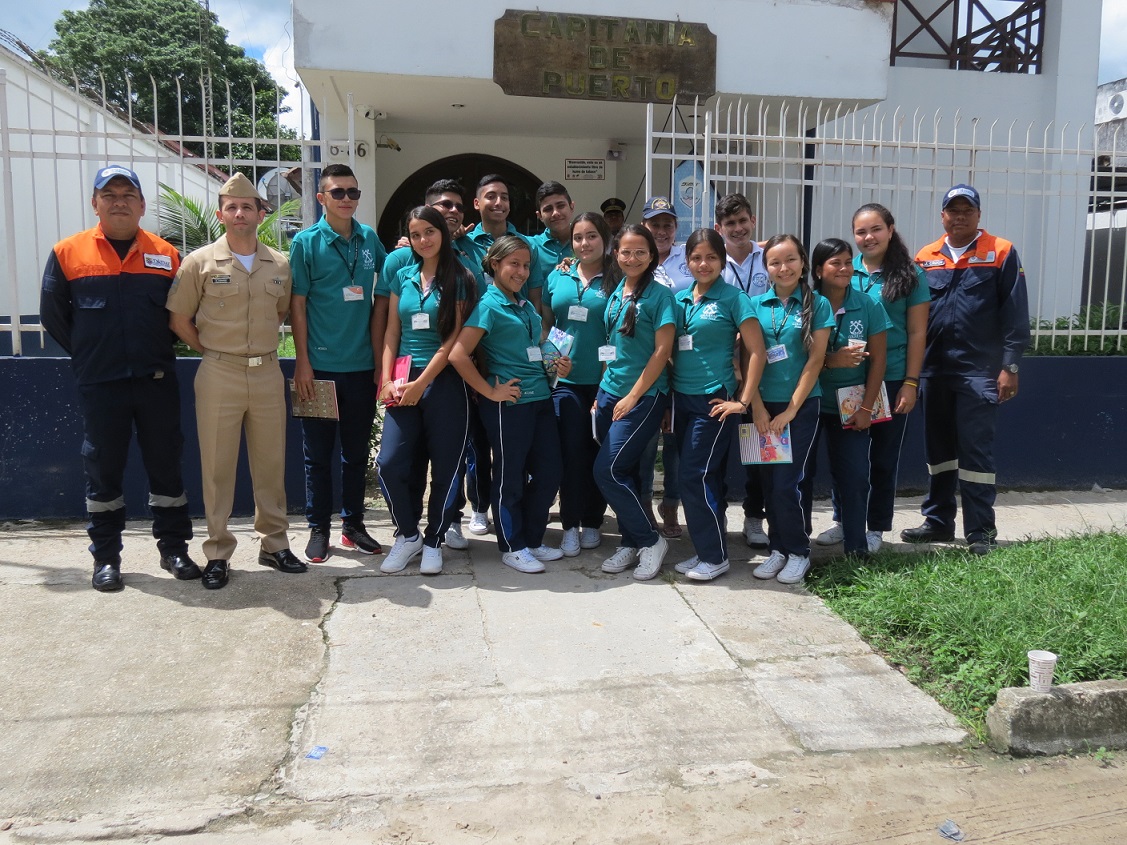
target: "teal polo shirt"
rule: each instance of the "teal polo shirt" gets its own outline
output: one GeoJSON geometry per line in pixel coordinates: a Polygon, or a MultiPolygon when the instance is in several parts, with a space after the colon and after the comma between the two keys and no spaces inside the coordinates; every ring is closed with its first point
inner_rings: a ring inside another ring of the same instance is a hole
{"type": "Polygon", "coordinates": [[[603,364],[598,358],[598,348],[606,344],[607,336],[604,318],[608,299],[602,288],[603,278],[602,273],[594,278],[589,286],[585,286],[578,273],[578,262],[567,273],[556,269],[548,277],[546,288],[548,302],[553,313],[555,326],[576,338],[571,351],[572,365],[569,377],[559,381],[579,385],[597,385],[602,377],[603,364]],[[569,311],[573,306],[581,306],[588,310],[586,322],[568,318],[569,311]]]}
{"type": "MultiPolygon", "coordinates": [[[[419,263],[414,251],[409,247],[400,247],[391,252],[386,259],[375,288],[375,296],[390,296],[392,283],[399,271],[405,267],[419,263]]],[[[465,235],[453,241],[452,247],[461,264],[473,274],[478,287],[479,295],[484,293],[487,282],[480,260],[475,260],[477,250],[465,235]]]]}
{"type": "Polygon", "coordinates": [[[854,271],[852,279],[853,286],[867,294],[884,308],[891,322],[887,340],[888,349],[885,379],[890,381],[901,380],[906,377],[907,313],[912,306],[930,302],[930,290],[925,277],[925,271],[917,265],[912,265],[918,280],[914,290],[906,297],[890,302],[883,297],[883,279],[880,269],[870,274],[865,268],[862,255],[856,254],[853,261],[854,271]]]}
{"type": "MultiPolygon", "coordinates": [[[[842,306],[836,313],[826,353],[837,351],[848,345],[850,340],[863,340],[867,342],[872,336],[886,332],[890,329],[891,323],[882,306],[859,290],[850,286],[842,306]]],[[[866,383],[869,368],[867,359],[861,366],[848,368],[825,368],[819,378],[822,395],[821,409],[823,413],[837,413],[836,392],[838,388],[866,383]]]]}
{"type": "Polygon", "coordinates": [[[523,404],[549,398],[551,391],[542,361],[529,361],[527,351],[530,346],[539,347],[542,324],[541,317],[533,305],[523,298],[514,303],[502,289],[495,285],[490,285],[466,321],[464,326],[479,328],[486,332],[477,347],[484,353],[486,368],[486,379],[492,385],[498,381],[503,384],[514,378],[518,378],[521,395],[516,404],[523,404]]]}
{"type": "MultiPolygon", "coordinates": [[[[635,299],[636,315],[634,336],[628,338],[619,331],[629,307],[630,298],[624,298],[624,282],[620,282],[608,301],[605,313],[605,325],[609,345],[614,345],[616,352],[616,359],[608,363],[599,387],[611,395],[623,397],[633,388],[654,352],[656,331],[662,327],[675,324],[675,307],[673,295],[668,288],[651,278],[640,298],[635,299]]],[[[669,392],[668,370],[664,369],[645,395],[651,396],[669,392]]]]}
{"type": "Polygon", "coordinates": [[[425,367],[443,344],[438,329],[438,314],[440,302],[440,293],[435,287],[423,295],[421,275],[418,265],[413,264],[400,270],[391,284],[391,293],[398,297],[398,313],[401,325],[400,341],[397,355],[412,355],[412,367],[425,367]],[[421,313],[428,314],[428,328],[413,329],[413,317],[421,313]]]}
{"type": "Polygon", "coordinates": [[[526,288],[545,287],[548,279],[562,259],[566,257],[574,257],[570,237],[565,244],[556,241],[547,228],[541,234],[527,238],[533,249],[532,275],[526,288]]]}
{"type": "MultiPolygon", "coordinates": [[[[766,364],[759,388],[762,400],[769,402],[789,402],[809,357],[802,341],[802,290],[797,287],[784,304],[776,295],[773,287],[766,292],[752,299],[754,314],[761,328],[766,348],[770,350],[777,345],[785,346],[787,354],[786,359],[766,364]]],[[[833,327],[835,323],[831,308],[827,300],[819,294],[814,293],[813,330],[833,327]]],[[[821,397],[821,391],[816,381],[809,397],[821,397]]]]}
{"type": "Polygon", "coordinates": [[[347,239],[338,235],[323,216],[316,224],[294,236],[290,248],[290,262],[293,280],[293,293],[307,298],[308,350],[310,362],[314,369],[332,372],[355,372],[373,369],[375,365],[369,328],[376,273],[381,272],[387,254],[372,228],[353,220],[351,237],[347,239]]]}
{"type": "Polygon", "coordinates": [[[674,347],[673,390],[689,395],[711,395],[723,389],[730,395],[734,395],[737,382],[733,362],[734,339],[744,321],[756,319],[750,296],[720,279],[713,283],[697,304],[693,302],[696,285],[675,294],[678,340],[674,347]],[[680,349],[682,336],[692,336],[692,350],[680,349]]]}

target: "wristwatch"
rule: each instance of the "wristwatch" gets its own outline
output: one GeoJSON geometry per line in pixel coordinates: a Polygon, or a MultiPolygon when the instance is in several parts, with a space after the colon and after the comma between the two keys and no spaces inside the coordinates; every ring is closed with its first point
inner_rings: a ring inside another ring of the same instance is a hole
{"type": "Polygon", "coordinates": [[[1019,370],[1019,365],[1016,363],[1012,363],[1004,366],[1004,370],[1012,374],[1018,374],[1019,370]]]}

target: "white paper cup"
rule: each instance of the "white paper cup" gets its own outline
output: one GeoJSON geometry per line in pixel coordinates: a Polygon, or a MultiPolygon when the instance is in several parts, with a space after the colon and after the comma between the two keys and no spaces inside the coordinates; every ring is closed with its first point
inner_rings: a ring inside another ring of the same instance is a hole
{"type": "Polygon", "coordinates": [[[867,341],[860,339],[849,339],[847,344],[849,348],[860,347],[863,351],[867,345],[867,341]]]}
{"type": "Polygon", "coordinates": [[[1047,692],[1051,690],[1055,667],[1058,657],[1052,652],[1041,650],[1032,650],[1027,653],[1029,666],[1030,689],[1039,692],[1047,692]]]}

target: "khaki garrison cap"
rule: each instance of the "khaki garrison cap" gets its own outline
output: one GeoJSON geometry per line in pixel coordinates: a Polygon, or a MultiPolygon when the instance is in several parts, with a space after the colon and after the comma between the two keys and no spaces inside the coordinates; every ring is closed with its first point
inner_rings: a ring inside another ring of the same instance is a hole
{"type": "Polygon", "coordinates": [[[258,193],[249,179],[241,173],[235,173],[223,186],[219,191],[218,195],[221,197],[252,198],[262,201],[262,197],[258,193]]]}

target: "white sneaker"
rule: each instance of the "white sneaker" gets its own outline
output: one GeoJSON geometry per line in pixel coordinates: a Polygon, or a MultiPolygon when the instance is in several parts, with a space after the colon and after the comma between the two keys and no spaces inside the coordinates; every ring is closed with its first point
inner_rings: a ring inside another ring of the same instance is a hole
{"type": "Polygon", "coordinates": [[[763,520],[747,517],[745,517],[743,530],[746,542],[749,546],[760,547],[768,546],[769,542],[769,538],[763,529],[763,520]]]}
{"type": "Polygon", "coordinates": [[[529,574],[540,573],[544,572],[544,567],[542,563],[533,556],[528,549],[521,549],[515,551],[504,553],[501,559],[504,564],[520,572],[529,574]]]}
{"type": "Polygon", "coordinates": [[[693,557],[678,563],[674,567],[675,571],[681,574],[686,574],[697,566],[700,562],[698,556],[694,555],[693,557]]]}
{"type": "Polygon", "coordinates": [[[766,560],[754,569],[752,573],[754,577],[765,580],[773,578],[785,567],[787,561],[785,555],[778,551],[772,551],[766,560]]]}
{"type": "Polygon", "coordinates": [[[396,573],[405,569],[411,559],[420,554],[423,548],[423,540],[421,534],[416,534],[413,538],[409,539],[399,536],[395,539],[393,546],[380,566],[381,573],[396,573]]]}
{"type": "Polygon", "coordinates": [[[785,566],[777,576],[777,582],[785,584],[796,584],[802,582],[811,565],[810,557],[794,555],[790,555],[785,566]]]}
{"type": "Polygon", "coordinates": [[[545,562],[558,560],[564,557],[564,553],[560,549],[551,547],[544,545],[538,547],[526,549],[530,555],[538,561],[545,562]]]}
{"type": "Polygon", "coordinates": [[[866,531],[866,539],[868,551],[871,553],[875,553],[879,551],[883,544],[883,531],[866,531]]]}
{"type": "Polygon", "coordinates": [[[424,546],[420,566],[420,574],[427,575],[436,575],[442,573],[443,560],[441,547],[434,547],[424,546]]]}
{"type": "Polygon", "coordinates": [[[711,580],[725,573],[729,570],[729,561],[726,560],[718,564],[713,564],[701,562],[695,567],[686,573],[687,577],[692,580],[705,581],[711,580]]]}
{"type": "Polygon", "coordinates": [[[637,548],[618,546],[613,555],[602,563],[601,570],[606,573],[615,574],[623,572],[626,569],[638,563],[639,555],[637,548]]]}
{"type": "Polygon", "coordinates": [[[834,545],[843,542],[844,536],[843,528],[841,522],[833,522],[831,527],[821,532],[815,539],[815,543],[819,545],[826,546],[834,545]]]}
{"type": "Polygon", "coordinates": [[[576,557],[580,552],[580,533],[578,528],[569,528],[564,530],[560,548],[564,557],[576,557]]]}
{"type": "Polygon", "coordinates": [[[634,571],[634,579],[640,581],[649,580],[657,576],[661,569],[664,558],[668,550],[668,544],[665,538],[659,534],[657,542],[649,547],[639,549],[639,562],[634,571]]]}
{"type": "Polygon", "coordinates": [[[469,545],[467,540],[462,533],[460,523],[454,522],[448,529],[445,535],[444,541],[446,546],[454,550],[462,550],[467,549],[469,545]]]}
{"type": "Polygon", "coordinates": [[[478,512],[475,511],[471,513],[471,517],[468,523],[467,527],[471,534],[482,535],[488,533],[489,523],[488,517],[486,513],[478,512]]]}
{"type": "Polygon", "coordinates": [[[598,547],[601,543],[601,533],[599,529],[586,527],[580,529],[579,542],[581,549],[593,549],[598,547]]]}

